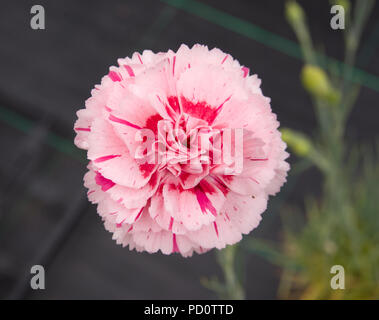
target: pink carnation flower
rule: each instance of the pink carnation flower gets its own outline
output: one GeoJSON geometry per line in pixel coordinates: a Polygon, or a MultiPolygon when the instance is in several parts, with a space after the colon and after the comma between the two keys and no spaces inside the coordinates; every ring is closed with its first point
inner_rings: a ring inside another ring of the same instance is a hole
{"type": "Polygon", "coordinates": [[[110,71],[92,91],[92,96],[86,101],[85,108],[77,112],[78,118],[74,127],[76,134],[75,143],[79,148],[86,149],[90,162],[84,180],[90,202],[97,204],[98,212],[117,243],[139,251],[171,253],[178,252],[184,256],[191,256],[193,252],[202,253],[214,248],[220,249],[240,241],[243,234],[247,234],[258,225],[267,206],[268,196],[277,193],[285,181],[289,165],[285,160],[288,156],[278,129],[279,123],[270,108],[270,100],[262,95],[259,79],[230,56],[217,49],[209,50],[206,46],[196,45],[192,48],[182,45],[176,53],[172,51],[154,54],[151,50],[133,54],[132,58],[118,59],[119,67],[110,67],[110,71]]]}

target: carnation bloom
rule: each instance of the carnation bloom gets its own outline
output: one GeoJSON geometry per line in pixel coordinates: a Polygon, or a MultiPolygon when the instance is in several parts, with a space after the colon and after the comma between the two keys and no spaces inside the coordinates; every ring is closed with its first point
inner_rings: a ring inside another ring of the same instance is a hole
{"type": "Polygon", "coordinates": [[[78,118],[74,127],[76,134],[75,142],[78,147],[87,150],[89,165],[84,180],[90,202],[97,204],[98,212],[117,243],[139,251],[171,253],[178,252],[184,256],[191,256],[194,251],[201,253],[235,243],[257,226],[267,205],[268,196],[277,193],[285,181],[289,166],[285,160],[288,156],[278,128],[279,124],[270,107],[270,100],[262,95],[260,81],[256,75],[249,76],[249,69],[242,66],[228,54],[218,49],[209,50],[206,46],[196,45],[192,48],[182,45],[176,53],[172,51],[154,54],[151,50],[133,54],[132,58],[118,59],[119,67],[110,66],[110,71],[92,91],[92,96],[86,101],[85,108],[77,112],[78,118]]]}

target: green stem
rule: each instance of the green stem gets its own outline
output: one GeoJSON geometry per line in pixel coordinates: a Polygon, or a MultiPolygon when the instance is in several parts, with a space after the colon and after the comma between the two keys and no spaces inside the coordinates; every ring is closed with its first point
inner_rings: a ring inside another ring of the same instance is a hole
{"type": "Polygon", "coordinates": [[[238,248],[238,245],[231,246],[227,246],[224,250],[218,251],[218,261],[223,271],[225,282],[225,286],[226,292],[225,290],[226,299],[240,300],[245,299],[245,294],[244,289],[237,274],[236,267],[236,256],[238,248]]]}

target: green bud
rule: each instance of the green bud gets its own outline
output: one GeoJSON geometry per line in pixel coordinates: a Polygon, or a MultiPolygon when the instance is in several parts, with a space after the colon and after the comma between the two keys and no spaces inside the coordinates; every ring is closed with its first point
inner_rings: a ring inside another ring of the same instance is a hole
{"type": "Polygon", "coordinates": [[[301,72],[301,77],[302,83],[305,89],[313,95],[322,97],[326,97],[329,92],[330,87],[330,83],[327,74],[320,68],[316,66],[309,65],[305,65],[301,72]]]}
{"type": "Polygon", "coordinates": [[[293,151],[296,155],[301,156],[307,156],[310,152],[312,148],[312,145],[310,141],[304,134],[300,133],[288,128],[284,128],[280,130],[282,134],[282,138],[293,151]]]}
{"type": "Polygon", "coordinates": [[[296,1],[290,0],[291,1],[287,1],[285,7],[285,15],[290,24],[296,24],[301,21],[304,20],[305,15],[303,10],[302,8],[296,1]]]}
{"type": "Polygon", "coordinates": [[[332,104],[337,104],[340,99],[340,92],[334,89],[329,80],[328,76],[325,71],[320,68],[316,66],[310,65],[305,65],[301,72],[301,80],[304,87],[308,92],[316,97],[320,98],[332,104]]]}
{"type": "Polygon", "coordinates": [[[341,96],[340,91],[336,90],[333,88],[331,88],[331,89],[325,98],[327,102],[332,105],[337,105],[340,101],[341,96]]]}

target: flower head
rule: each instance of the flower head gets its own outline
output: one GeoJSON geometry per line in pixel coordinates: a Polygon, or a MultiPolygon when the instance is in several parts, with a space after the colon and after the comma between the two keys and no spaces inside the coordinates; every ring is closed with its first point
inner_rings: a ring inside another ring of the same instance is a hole
{"type": "Polygon", "coordinates": [[[268,196],[277,193],[285,180],[289,166],[285,161],[288,155],[278,129],[279,124],[270,107],[270,100],[262,95],[259,79],[230,56],[218,49],[208,50],[206,46],[196,45],[192,48],[182,45],[177,52],[154,53],[150,51],[135,53],[132,58],[118,59],[119,67],[111,67],[108,75],[104,76],[100,85],[96,85],[84,109],[77,111],[78,119],[73,127],[77,134],[75,142],[78,147],[87,150],[89,165],[84,180],[90,202],[97,203],[97,209],[105,224],[106,229],[113,233],[113,237],[118,243],[138,251],[156,252],[160,250],[166,254],[178,252],[184,256],[190,256],[194,251],[201,253],[215,247],[219,249],[237,242],[259,224],[262,212],[266,209],[268,196]]]}

